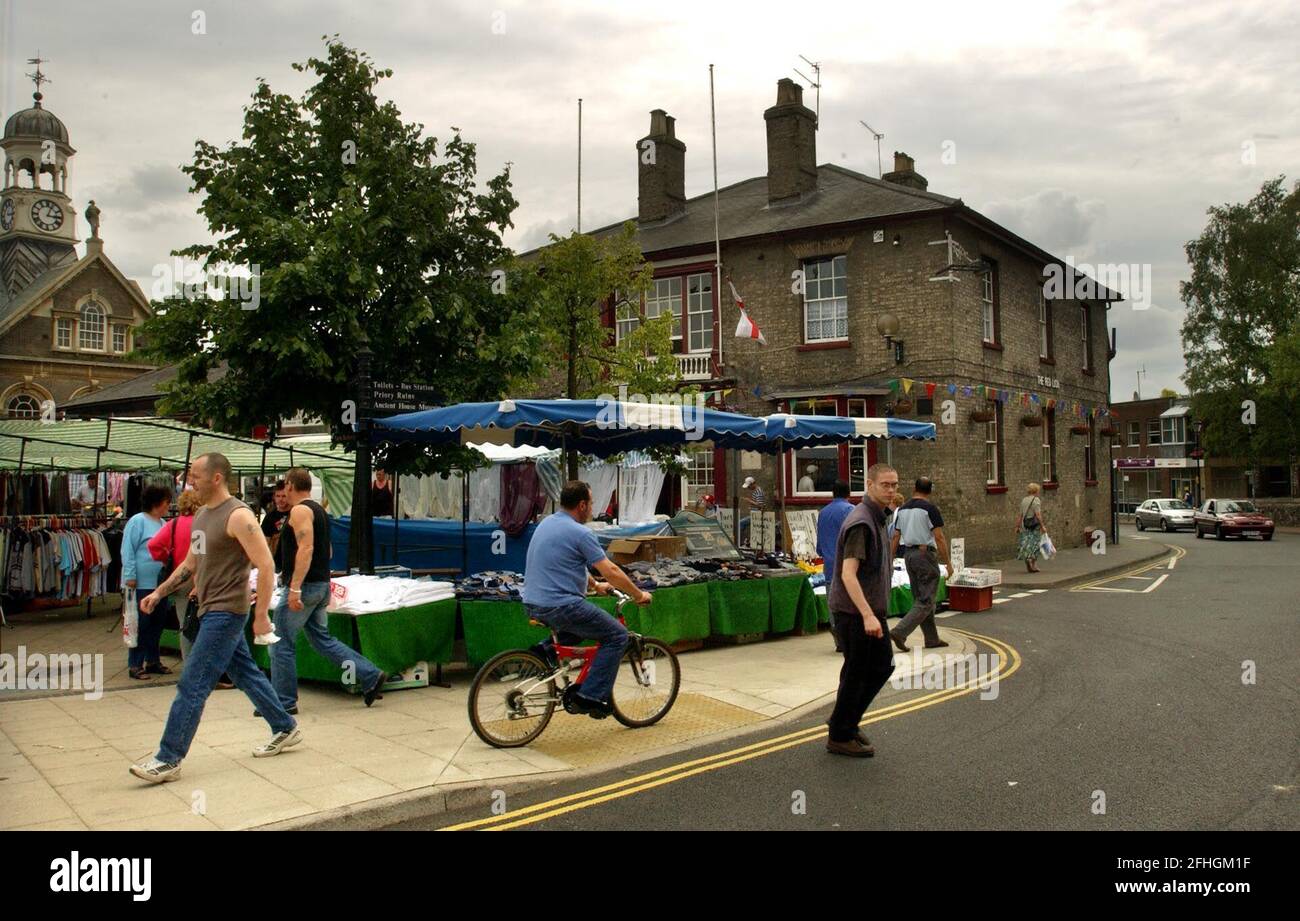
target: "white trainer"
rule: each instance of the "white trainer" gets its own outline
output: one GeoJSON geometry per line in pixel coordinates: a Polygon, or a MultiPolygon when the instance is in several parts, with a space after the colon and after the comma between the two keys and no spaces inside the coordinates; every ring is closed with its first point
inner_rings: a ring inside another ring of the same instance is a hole
{"type": "Polygon", "coordinates": [[[296,726],[291,731],[276,733],[270,741],[254,749],[252,753],[254,757],[268,757],[277,755],[285,749],[298,744],[302,741],[302,734],[296,726]]]}
{"type": "Polygon", "coordinates": [[[160,761],[156,756],[134,764],[128,769],[131,774],[150,783],[159,784],[178,779],[182,766],[178,763],[172,764],[160,761]]]}

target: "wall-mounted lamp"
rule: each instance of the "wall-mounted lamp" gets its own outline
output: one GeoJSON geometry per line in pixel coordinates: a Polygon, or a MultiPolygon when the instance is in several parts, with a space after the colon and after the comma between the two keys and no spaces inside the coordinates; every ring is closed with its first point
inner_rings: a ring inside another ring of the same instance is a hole
{"type": "Polygon", "coordinates": [[[896,233],[893,238],[893,246],[901,246],[901,235],[896,233]]]}
{"type": "Polygon", "coordinates": [[[893,350],[895,364],[904,364],[904,341],[896,337],[900,328],[899,320],[890,312],[885,312],[878,318],[876,326],[878,332],[885,340],[886,347],[893,350]]]}

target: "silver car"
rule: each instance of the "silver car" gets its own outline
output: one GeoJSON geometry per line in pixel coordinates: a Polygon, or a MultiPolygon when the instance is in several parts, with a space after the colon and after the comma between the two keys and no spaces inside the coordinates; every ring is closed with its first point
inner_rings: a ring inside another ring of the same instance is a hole
{"type": "Polygon", "coordinates": [[[1138,531],[1142,531],[1149,527],[1158,528],[1166,532],[1181,529],[1195,529],[1194,517],[1195,509],[1180,499],[1151,499],[1141,504],[1135,511],[1135,520],[1138,531]]]}

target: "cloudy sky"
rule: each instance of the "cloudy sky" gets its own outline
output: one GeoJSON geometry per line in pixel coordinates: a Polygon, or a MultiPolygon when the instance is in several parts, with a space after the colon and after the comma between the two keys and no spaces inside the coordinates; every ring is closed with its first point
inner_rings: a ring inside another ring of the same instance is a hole
{"type": "Polygon", "coordinates": [[[110,3],[0,0],[0,99],[7,113],[30,104],[27,57],[48,57],[45,105],[67,124],[75,149],[70,188],[79,212],[95,197],[109,256],[147,288],[154,268],[172,250],[206,236],[178,166],[189,160],[196,138],[222,144],[238,135],[243,106],[259,76],[295,96],[306,84],[288,65],[322,51],[322,35],[335,33],[396,73],[379,90],[439,139],[454,125],[478,145],[482,176],[512,162],[519,208],[506,242],[522,250],[575,225],[576,99],[584,98],[583,227],[594,227],[635,215],[635,141],[646,133],[652,107],[673,114],[687,150],[687,195],[711,189],[708,64],[716,64],[720,182],[724,185],[766,172],[763,110],[774,102],[776,79],[809,71],[800,54],[823,65],[817,159],[876,174],[876,149],[860,118],[882,131],[886,170],[894,149],[909,151],[934,191],[955,196],[1044,248],[1076,262],[1150,265],[1150,310],[1112,309],[1121,351],[1112,366],[1112,400],[1130,399],[1141,367],[1143,396],[1182,386],[1178,282],[1187,276],[1183,245],[1201,231],[1209,205],[1248,199],[1270,176],[1300,177],[1300,4],[1250,0],[1029,2],[801,3],[595,2],[406,0],[114,0],[110,3]]]}

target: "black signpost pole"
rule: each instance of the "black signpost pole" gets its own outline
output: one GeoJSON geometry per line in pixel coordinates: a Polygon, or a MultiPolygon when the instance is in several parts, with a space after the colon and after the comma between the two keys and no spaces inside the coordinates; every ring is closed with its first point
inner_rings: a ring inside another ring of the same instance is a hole
{"type": "Polygon", "coordinates": [[[373,355],[363,334],[361,345],[357,352],[357,366],[354,387],[356,398],[356,459],[354,471],[353,499],[349,540],[349,569],[355,568],[368,575],[374,571],[371,497],[371,457],[370,428],[373,396],[370,375],[370,362],[373,355]]]}

